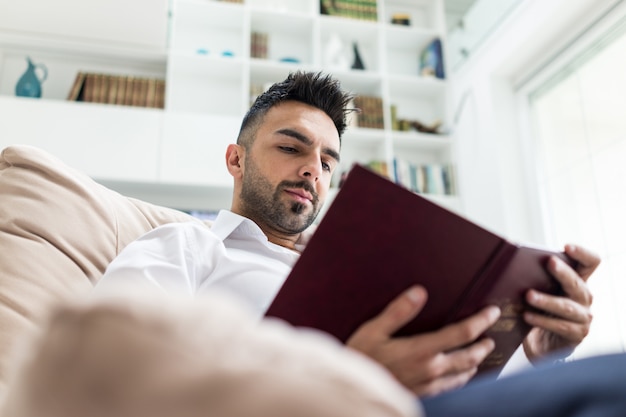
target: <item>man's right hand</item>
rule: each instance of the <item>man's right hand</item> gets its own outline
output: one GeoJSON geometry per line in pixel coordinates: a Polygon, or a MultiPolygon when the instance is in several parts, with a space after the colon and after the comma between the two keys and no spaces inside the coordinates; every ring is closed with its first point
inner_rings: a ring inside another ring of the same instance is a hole
{"type": "Polygon", "coordinates": [[[494,348],[494,342],[487,338],[477,339],[501,316],[498,307],[487,307],[474,315],[457,323],[449,325],[437,331],[408,337],[391,337],[394,333],[418,315],[425,305],[427,300],[426,289],[417,285],[404,292],[390,303],[382,313],[360,326],[347,342],[348,346],[365,354],[389,369],[394,376],[405,386],[419,396],[429,396],[460,387],[466,384],[476,372],[478,366],[494,348]]]}

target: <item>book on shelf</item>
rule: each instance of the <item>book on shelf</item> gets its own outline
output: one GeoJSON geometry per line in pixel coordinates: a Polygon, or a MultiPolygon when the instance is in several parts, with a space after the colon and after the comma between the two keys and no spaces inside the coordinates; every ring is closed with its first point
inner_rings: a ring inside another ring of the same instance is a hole
{"type": "Polygon", "coordinates": [[[423,285],[428,293],[428,301],[418,316],[398,331],[395,336],[406,336],[435,331],[469,316],[489,305],[498,305],[502,311],[501,318],[484,334],[495,341],[495,349],[479,367],[479,373],[501,370],[529,332],[530,327],[523,319],[523,311],[531,308],[525,301],[525,294],[530,288],[556,295],[562,290],[556,280],[547,272],[545,265],[550,255],[558,256],[573,266],[574,262],[561,252],[514,243],[392,182],[364,167],[356,165],[351,170],[306,247],[267,311],[266,316],[280,318],[295,326],[319,329],[344,342],[365,322],[381,313],[387,305],[404,291],[415,284],[423,285]]]}
{"type": "Polygon", "coordinates": [[[66,100],[143,107],[164,108],[165,81],[160,79],[141,77],[136,77],[128,75],[115,75],[85,72],[78,72],[66,100]]]}
{"type": "Polygon", "coordinates": [[[452,164],[444,164],[430,163],[416,164],[406,160],[398,158],[394,158],[393,163],[393,173],[392,180],[413,192],[422,194],[441,195],[456,195],[456,190],[454,168],[452,164]]]}
{"type": "Polygon", "coordinates": [[[435,38],[423,49],[420,55],[419,62],[420,76],[432,76],[441,79],[445,78],[442,47],[441,41],[439,38],[435,38]]]}
{"type": "Polygon", "coordinates": [[[382,98],[380,97],[359,95],[354,98],[354,107],[360,110],[356,114],[356,124],[358,127],[365,128],[384,129],[384,119],[382,98]]]}
{"type": "Polygon", "coordinates": [[[378,160],[374,160],[369,162],[366,166],[371,170],[388,179],[393,180],[392,176],[390,175],[389,168],[387,162],[378,160]]]}
{"type": "Polygon", "coordinates": [[[356,19],[374,21],[378,20],[377,0],[320,0],[320,9],[322,14],[333,16],[356,19]]]}
{"type": "Polygon", "coordinates": [[[74,101],[78,100],[79,96],[80,96],[85,83],[86,73],[81,71],[77,75],[72,86],[68,95],[67,100],[74,101]]]}
{"type": "Polygon", "coordinates": [[[251,48],[250,55],[252,58],[267,59],[268,55],[268,34],[260,32],[251,32],[251,48]]]}

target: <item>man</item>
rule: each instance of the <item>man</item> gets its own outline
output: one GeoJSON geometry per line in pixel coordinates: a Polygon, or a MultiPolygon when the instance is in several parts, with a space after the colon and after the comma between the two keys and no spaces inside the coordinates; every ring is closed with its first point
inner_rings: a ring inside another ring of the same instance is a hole
{"type": "MultiPolygon", "coordinates": [[[[346,106],[351,97],[342,91],[337,81],[318,73],[298,72],[272,87],[258,98],[243,120],[237,143],[229,146],[226,152],[227,168],[234,179],[234,192],[231,211],[221,211],[211,229],[193,223],[162,226],[129,245],[111,265],[97,287],[100,291],[115,282],[132,283],[167,292],[193,294],[216,290],[225,290],[238,294],[261,318],[290,271],[305,243],[305,232],[317,216],[329,189],[332,175],[340,160],[341,136],[345,129],[346,106]]],[[[347,342],[348,347],[362,352],[389,369],[401,383],[418,395],[429,396],[463,386],[475,374],[477,367],[494,347],[492,339],[478,339],[498,318],[500,313],[496,307],[489,307],[464,320],[437,331],[406,338],[392,338],[393,333],[418,314],[427,301],[426,291],[417,285],[400,295],[379,315],[359,328],[347,342]]],[[[526,313],[525,320],[535,327],[524,342],[524,350],[530,361],[537,361],[553,352],[571,351],[588,333],[591,321],[590,307],[592,298],[585,282],[600,262],[598,257],[585,249],[569,245],[565,251],[581,264],[576,271],[555,257],[549,261],[548,270],[563,285],[564,297],[556,297],[530,290],[527,296],[528,303],[549,314],[526,313]]]]}

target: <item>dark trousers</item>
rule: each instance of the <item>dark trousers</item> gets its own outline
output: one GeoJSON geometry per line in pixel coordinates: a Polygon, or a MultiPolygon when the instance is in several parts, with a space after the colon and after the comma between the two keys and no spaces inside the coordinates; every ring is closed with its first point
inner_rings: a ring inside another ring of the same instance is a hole
{"type": "Polygon", "coordinates": [[[460,389],[422,400],[427,417],[620,417],[626,417],[626,354],[615,354],[582,359],[572,362],[541,366],[496,380],[492,378],[475,381],[460,389]]]}

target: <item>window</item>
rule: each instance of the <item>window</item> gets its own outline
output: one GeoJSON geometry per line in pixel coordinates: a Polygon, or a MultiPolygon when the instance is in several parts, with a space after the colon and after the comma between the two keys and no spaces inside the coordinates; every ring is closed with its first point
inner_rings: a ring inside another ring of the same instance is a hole
{"type": "Polygon", "coordinates": [[[549,68],[520,93],[526,98],[532,127],[532,146],[535,151],[536,176],[534,180],[542,208],[542,217],[547,243],[559,247],[568,242],[580,243],[600,253],[603,263],[589,283],[594,295],[593,313],[594,321],[590,335],[574,356],[580,356],[626,350],[626,93],[626,18],[617,19],[613,13],[611,26],[606,21],[599,24],[605,28],[602,32],[571,47],[577,50],[567,62],[561,62],[558,68],[549,68]]]}

